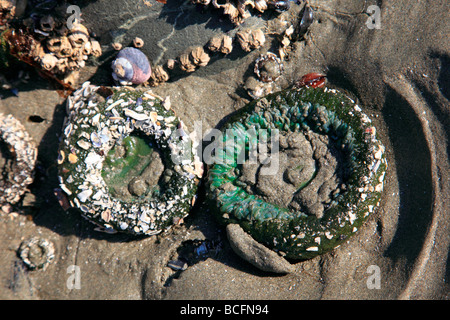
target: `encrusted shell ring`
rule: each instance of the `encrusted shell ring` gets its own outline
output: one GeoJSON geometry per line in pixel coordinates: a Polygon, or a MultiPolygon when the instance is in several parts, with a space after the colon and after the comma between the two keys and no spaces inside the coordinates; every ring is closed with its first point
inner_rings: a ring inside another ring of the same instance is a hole
{"type": "Polygon", "coordinates": [[[5,115],[0,112],[0,139],[4,142],[13,158],[11,164],[6,167],[3,173],[3,177],[0,181],[0,204],[13,204],[17,203],[25,192],[28,185],[32,183],[37,153],[36,145],[22,124],[11,115],[5,115]]]}
{"type": "Polygon", "coordinates": [[[179,118],[175,116],[168,99],[164,100],[148,91],[144,92],[129,88],[114,88],[98,87],[86,83],[69,98],[67,104],[69,116],[66,121],[58,157],[60,187],[67,196],[70,205],[80,209],[83,216],[108,230],[147,235],[156,234],[182,221],[194,204],[198,184],[203,172],[203,167],[193,151],[196,146],[188,135],[179,118]]]}
{"type": "Polygon", "coordinates": [[[34,237],[30,239],[23,242],[22,243],[18,251],[18,253],[23,262],[27,265],[30,270],[44,269],[54,260],[55,256],[55,249],[53,243],[45,239],[34,237]]]}
{"type": "Polygon", "coordinates": [[[207,191],[214,210],[223,223],[237,223],[257,241],[288,258],[299,259],[308,259],[333,249],[353,235],[379,204],[387,164],[384,153],[385,149],[377,137],[375,128],[369,118],[352,99],[334,89],[305,87],[297,90],[288,90],[272,94],[250,103],[223,128],[227,133],[221,140],[223,147],[216,150],[216,159],[225,159],[211,164],[208,170],[207,191]],[[278,168],[271,173],[267,171],[265,176],[260,173],[271,166],[266,157],[261,163],[253,164],[248,162],[251,146],[269,139],[275,132],[279,132],[279,152],[275,154],[275,147],[267,147],[272,156],[279,156],[278,168]],[[235,143],[226,144],[228,137],[234,137],[235,143]],[[272,187],[274,192],[265,192],[272,187]]]}

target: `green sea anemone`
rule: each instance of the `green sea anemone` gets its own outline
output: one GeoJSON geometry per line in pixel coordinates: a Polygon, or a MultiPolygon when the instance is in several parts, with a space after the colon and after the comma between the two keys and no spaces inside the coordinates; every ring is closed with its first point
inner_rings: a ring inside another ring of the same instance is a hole
{"type": "Polygon", "coordinates": [[[216,215],[224,223],[237,223],[258,242],[293,259],[307,259],[330,251],[356,232],[379,204],[387,164],[384,154],[385,148],[377,138],[375,127],[354,101],[338,91],[325,88],[305,88],[295,90],[285,90],[251,102],[225,124],[223,137],[216,151],[216,161],[208,167],[207,191],[216,215]],[[278,131],[277,144],[267,148],[271,152],[255,163],[250,161],[255,145],[268,142],[270,137],[275,137],[278,131]],[[232,137],[235,143],[228,143],[232,137]]]}
{"type": "Polygon", "coordinates": [[[136,234],[153,235],[181,222],[189,212],[196,198],[197,186],[204,170],[193,152],[193,144],[180,119],[176,117],[168,102],[150,93],[128,88],[114,88],[96,87],[86,83],[69,98],[67,103],[68,113],[58,158],[60,187],[67,197],[71,205],[78,208],[86,218],[105,228],[136,234]]]}

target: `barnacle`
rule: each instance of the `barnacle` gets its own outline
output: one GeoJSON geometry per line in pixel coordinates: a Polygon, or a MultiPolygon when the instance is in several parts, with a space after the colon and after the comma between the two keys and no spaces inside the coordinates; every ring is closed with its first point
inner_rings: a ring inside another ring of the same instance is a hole
{"type": "Polygon", "coordinates": [[[69,40],[66,36],[63,36],[59,37],[53,37],[48,39],[46,44],[46,48],[51,52],[55,54],[58,58],[65,58],[69,57],[72,53],[72,47],[69,40]]]}
{"type": "Polygon", "coordinates": [[[183,71],[188,72],[194,72],[196,68],[194,64],[191,62],[190,57],[190,53],[188,52],[184,52],[186,53],[181,54],[179,58],[178,58],[180,63],[180,67],[183,71]]]}
{"type": "Polygon", "coordinates": [[[387,164],[384,155],[384,147],[376,137],[370,120],[352,100],[336,90],[306,87],[296,90],[288,90],[272,94],[252,102],[228,122],[224,129],[225,134],[216,151],[216,162],[209,166],[207,184],[208,196],[219,220],[225,223],[237,223],[257,241],[276,251],[284,252],[288,258],[307,259],[331,250],[355,233],[379,203],[387,164]],[[276,153],[276,143],[270,145],[271,156],[264,152],[255,163],[252,158],[256,147],[267,142],[278,133],[280,152],[276,153]],[[226,143],[230,139],[235,139],[235,143],[226,143]]]}
{"type": "Polygon", "coordinates": [[[53,31],[53,30],[55,27],[55,23],[54,18],[50,15],[45,15],[47,16],[43,16],[39,21],[39,25],[41,30],[47,32],[53,31]]]}
{"type": "Polygon", "coordinates": [[[0,26],[4,25],[16,15],[16,1],[14,0],[1,0],[0,3],[0,26]]]}
{"type": "Polygon", "coordinates": [[[260,81],[264,82],[272,82],[277,80],[281,75],[283,71],[283,65],[280,60],[275,54],[269,52],[265,55],[261,55],[255,62],[254,71],[260,81]]]}
{"type": "Polygon", "coordinates": [[[152,86],[156,86],[169,80],[169,75],[165,69],[161,66],[156,66],[153,71],[151,78],[151,82],[150,80],[152,86]]]}
{"type": "Polygon", "coordinates": [[[260,29],[244,29],[237,32],[236,36],[241,47],[244,51],[248,52],[252,50],[256,49],[262,46],[265,42],[265,37],[264,32],[260,29]]]}
{"type": "Polygon", "coordinates": [[[256,0],[254,1],[255,3],[255,9],[262,13],[266,10],[267,10],[268,7],[267,2],[266,0],[256,0]]]}
{"type": "Polygon", "coordinates": [[[136,234],[152,235],[168,228],[176,221],[186,216],[191,208],[202,172],[196,169],[201,164],[195,155],[193,144],[180,119],[176,116],[167,101],[148,92],[122,88],[109,88],[92,86],[87,82],[67,100],[68,115],[60,148],[60,154],[69,155],[58,159],[60,188],[67,196],[70,205],[79,208],[83,216],[105,228],[136,234]],[[84,110],[96,111],[86,113],[84,110]]]}
{"type": "Polygon", "coordinates": [[[95,57],[99,57],[100,56],[102,52],[101,48],[100,43],[96,40],[91,39],[90,41],[91,45],[91,52],[95,57]]]}
{"type": "Polygon", "coordinates": [[[55,56],[51,54],[45,54],[41,57],[40,58],[40,63],[43,69],[48,70],[48,71],[53,69],[56,65],[58,61],[58,58],[55,56]]]}
{"type": "Polygon", "coordinates": [[[190,54],[192,59],[192,61],[196,66],[203,67],[207,65],[210,60],[210,58],[208,54],[206,53],[202,47],[197,47],[193,49],[190,54]]]}
{"type": "Polygon", "coordinates": [[[221,4],[219,0],[212,0],[212,3],[215,8],[222,9],[224,14],[229,16],[231,21],[235,24],[238,25],[242,20],[242,16],[241,18],[240,13],[237,7],[230,2],[229,0],[225,0],[225,3],[221,4]]]}
{"type": "Polygon", "coordinates": [[[255,6],[255,4],[253,0],[238,0],[237,8],[242,18],[242,19],[246,19],[251,16],[251,12],[246,8],[249,7],[253,9],[255,6]]]}
{"type": "Polygon", "coordinates": [[[111,44],[113,45],[112,46],[114,50],[118,51],[122,50],[123,47],[121,43],[115,42],[111,44]]]}
{"type": "Polygon", "coordinates": [[[192,3],[195,4],[207,5],[210,4],[211,0],[191,0],[192,3]]]}
{"type": "Polygon", "coordinates": [[[133,44],[136,48],[140,48],[144,46],[144,42],[143,39],[139,38],[140,37],[135,37],[133,40],[133,44]]]}
{"type": "Polygon", "coordinates": [[[208,44],[208,49],[212,52],[218,52],[218,51],[224,54],[230,54],[233,48],[233,38],[228,35],[224,34],[221,34],[211,38],[208,44]]]}
{"type": "Polygon", "coordinates": [[[83,47],[89,40],[90,39],[88,29],[83,25],[79,23],[75,23],[70,30],[70,33],[68,34],[68,38],[73,48],[83,47]]]}

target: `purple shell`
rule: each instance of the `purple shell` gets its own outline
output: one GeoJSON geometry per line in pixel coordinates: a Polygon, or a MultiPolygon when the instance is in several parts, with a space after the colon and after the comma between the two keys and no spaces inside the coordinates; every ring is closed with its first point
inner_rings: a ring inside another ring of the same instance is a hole
{"type": "Polygon", "coordinates": [[[112,63],[113,73],[113,78],[122,83],[127,83],[140,84],[146,82],[150,77],[152,73],[151,67],[149,61],[147,57],[143,52],[138,49],[131,47],[126,47],[119,52],[116,58],[112,63]],[[117,72],[118,68],[123,67],[123,72],[117,72]]]}

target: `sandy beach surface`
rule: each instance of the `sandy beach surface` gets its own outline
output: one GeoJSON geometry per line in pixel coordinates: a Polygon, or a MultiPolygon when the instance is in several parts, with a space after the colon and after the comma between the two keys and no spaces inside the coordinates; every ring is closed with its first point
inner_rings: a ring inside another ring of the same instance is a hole
{"type": "MultiPolygon", "coordinates": [[[[157,236],[143,237],[99,232],[74,209],[63,211],[52,191],[58,186],[56,157],[65,114],[65,98],[61,97],[50,82],[31,70],[29,81],[17,83],[17,96],[9,90],[1,90],[0,112],[15,115],[38,144],[38,160],[35,180],[21,203],[9,213],[0,212],[0,299],[263,299],[286,300],[323,299],[450,299],[450,76],[450,3],[446,0],[410,1],[310,0],[316,18],[305,40],[296,42],[275,89],[287,88],[298,78],[311,71],[327,74],[327,85],[347,92],[359,101],[363,111],[373,119],[386,149],[388,168],[380,207],[350,240],[330,253],[306,261],[294,262],[295,272],[285,275],[263,272],[242,259],[231,249],[223,226],[219,225],[203,203],[204,189],[200,187],[199,200],[183,224],[157,236]],[[29,271],[17,253],[22,242],[36,236],[51,241],[55,247],[55,259],[43,270],[29,271]],[[380,8],[380,28],[369,28],[367,22],[373,15],[366,11],[371,4],[380,8]],[[167,264],[181,257],[190,258],[187,270],[173,270],[167,264]],[[73,266],[77,267],[80,285],[75,287],[73,266]],[[379,283],[374,282],[375,272],[379,277],[379,283]]],[[[88,63],[82,72],[80,82],[89,81],[96,85],[113,85],[109,65],[115,52],[110,46],[113,41],[127,44],[136,36],[143,38],[146,44],[142,49],[152,61],[160,63],[174,57],[186,47],[204,45],[211,36],[231,26],[210,12],[187,9],[189,2],[168,0],[166,5],[153,1],[112,1],[97,0],[81,6],[84,22],[97,34],[105,55],[96,63],[88,63]]],[[[209,65],[193,73],[176,77],[151,90],[161,96],[170,96],[172,108],[192,131],[195,121],[202,121],[203,130],[220,127],[229,116],[252,100],[245,89],[247,79],[252,76],[254,60],[262,53],[269,52],[275,38],[268,35],[264,46],[247,54],[235,49],[229,56],[212,59],[209,65]]]]}

